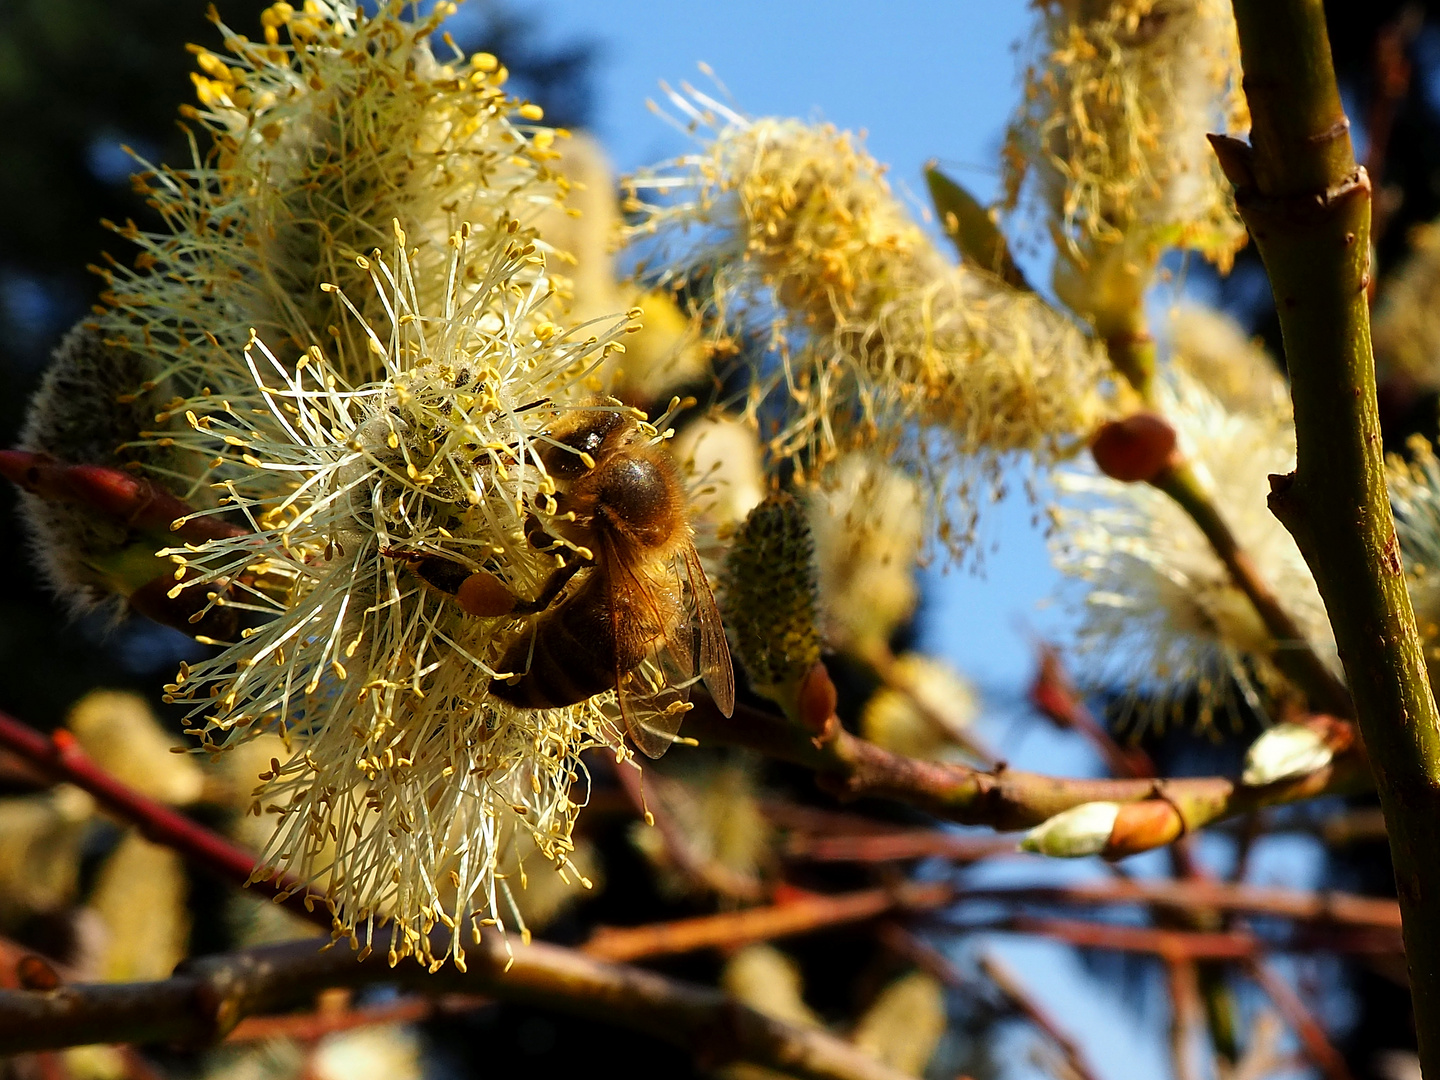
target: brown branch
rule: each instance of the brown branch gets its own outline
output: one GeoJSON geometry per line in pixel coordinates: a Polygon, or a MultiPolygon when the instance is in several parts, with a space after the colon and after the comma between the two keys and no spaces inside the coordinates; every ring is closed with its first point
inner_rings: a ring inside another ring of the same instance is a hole
{"type": "MultiPolygon", "coordinates": [[[[1373,88],[1366,126],[1368,145],[1365,167],[1377,192],[1384,192],[1384,171],[1395,120],[1409,93],[1413,74],[1409,51],[1424,25],[1424,10],[1418,3],[1404,5],[1394,18],[1378,30],[1373,49],[1373,88]]],[[[1397,199],[1378,198],[1372,225],[1372,241],[1378,245],[1397,199]]]]}
{"type": "Polygon", "coordinates": [[[895,655],[883,640],[861,651],[860,657],[887,688],[904,696],[933,730],[958,746],[972,758],[986,767],[993,767],[1000,759],[979,737],[969,732],[958,731],[924,700],[914,681],[906,676],[899,666],[895,655]]]}
{"type": "Polygon", "coordinates": [[[994,953],[985,953],[979,960],[980,968],[1012,1006],[1058,1047],[1072,1071],[1079,1080],[1096,1080],[1096,1075],[1079,1045],[1049,1014],[1033,997],[1015,973],[994,953]]]}
{"type": "Polygon", "coordinates": [[[1349,719],[1355,717],[1355,705],[1345,683],[1323,662],[1306,637],[1304,631],[1285,608],[1278,595],[1263,578],[1257,565],[1239,542],[1189,463],[1183,463],[1156,476],[1151,482],[1184,509],[1204,535],[1237,588],[1248,597],[1274,642],[1273,663],[1305,694],[1313,710],[1349,719]]]}
{"type": "Polygon", "coordinates": [[[1246,787],[1222,777],[1171,779],[1070,779],[1006,769],[983,771],[963,766],[904,758],[844,731],[837,717],[829,716],[820,735],[785,719],[741,705],[727,719],[704,700],[687,716],[685,732],[704,743],[747,747],[815,770],[820,786],[841,798],[880,797],[907,803],[944,819],[1008,830],[1032,827],[1062,811],[1086,802],[1109,801],[1124,804],[1107,855],[1120,856],[1164,845],[1211,822],[1273,804],[1362,790],[1371,782],[1368,770],[1356,753],[1341,754],[1317,772],[1262,787],[1246,787]]]}
{"type": "Polygon", "coordinates": [[[1182,960],[1219,960],[1232,961],[1274,953],[1307,953],[1321,951],[1371,957],[1402,957],[1402,941],[1392,932],[1363,928],[1335,928],[1323,934],[1302,934],[1282,942],[1268,942],[1240,930],[1198,931],[1139,926],[1087,920],[1040,917],[1021,914],[983,922],[938,921],[937,925],[952,933],[996,932],[1046,937],[1082,948],[1142,953],[1182,960]]]}
{"type": "Polygon", "coordinates": [[[259,869],[254,855],[164,804],[143,795],[120,782],[91,761],[68,731],[58,729],[50,738],[0,712],[0,744],[54,779],[72,784],[91,794],[105,809],[138,828],[147,839],[177,851],[191,863],[236,886],[251,885],[255,891],[274,897],[290,910],[328,931],[334,927],[327,901],[322,895],[309,892],[287,877],[256,877],[259,869]]]}
{"type": "Polygon", "coordinates": [[[164,539],[194,543],[245,535],[249,531],[212,513],[192,518],[197,509],[151,481],[118,468],[91,464],[67,464],[44,454],[20,450],[0,450],[0,475],[31,493],[46,500],[84,505],[96,513],[164,539]]]}
{"type": "Polygon", "coordinates": [[[820,862],[880,863],[937,857],[963,864],[973,863],[996,855],[1015,854],[1018,850],[1018,839],[1011,837],[977,837],[959,836],[938,830],[906,829],[867,834],[820,836],[797,834],[787,839],[783,854],[793,859],[820,862]]]}
{"type": "Polygon", "coordinates": [[[1189,960],[1210,959],[1243,960],[1261,953],[1264,945],[1250,934],[1237,931],[1195,932],[1084,921],[1034,917],[1021,915],[1011,918],[997,927],[1011,932],[1051,938],[1079,947],[1154,955],[1167,960],[1189,960]]]}
{"type": "Polygon", "coordinates": [[[1203,1022],[1203,1009],[1194,962],[1167,955],[1164,960],[1171,1007],[1169,1039],[1174,1080],[1199,1080],[1194,1061],[1194,1049],[1195,1035],[1203,1022]]]}
{"type": "Polygon", "coordinates": [[[319,951],[312,940],[189,961],[170,979],[162,982],[65,986],[50,992],[0,991],[0,1053],[112,1042],[212,1042],[233,1028],[245,1016],[304,1004],[325,988],[385,983],[435,993],[481,994],[584,1016],[649,1035],[693,1052],[704,1069],[740,1060],[811,1080],[898,1080],[899,1074],[824,1031],[802,1028],[765,1016],[720,991],[582,957],[572,950],[539,943],[510,950],[500,935],[487,931],[467,954],[467,971],[451,965],[433,974],[411,959],[391,968],[379,954],[362,961],[342,947],[319,951]]]}
{"type": "Polygon", "coordinates": [[[262,1041],[281,1038],[310,1042],[334,1033],[372,1025],[419,1022],[443,1013],[461,1012],[491,1003],[489,998],[449,995],[435,998],[407,999],[393,1004],[369,1008],[332,1011],[321,1009],[311,1012],[270,1016],[254,1016],[243,1019],[228,1034],[225,1041],[231,1043],[262,1041]]]}
{"type": "Polygon", "coordinates": [[[1029,886],[956,890],[954,901],[1021,902],[1085,906],[1146,904],[1192,911],[1222,911],[1395,932],[1402,927],[1397,901],[1336,892],[1317,892],[1232,884],[1211,880],[1154,880],[1116,879],[1098,883],[1063,886],[1029,886]]]}
{"type": "Polygon", "coordinates": [[[1298,1037],[1307,1057],[1328,1080],[1351,1080],[1351,1076],[1342,1054],[1333,1046],[1323,1028],[1290,985],[1262,960],[1257,958],[1246,961],[1242,966],[1266,994],[1298,1037]]]}
{"type": "Polygon", "coordinates": [[[783,903],[663,923],[652,923],[630,928],[599,926],[582,948],[587,955],[617,961],[689,952],[707,948],[728,947],[806,933],[834,926],[862,921],[893,912],[930,910],[947,905],[954,892],[947,884],[905,884],[893,889],[880,888],[835,895],[808,894],[783,903]]]}
{"type": "Polygon", "coordinates": [[[665,853],[685,877],[693,883],[718,894],[747,902],[755,902],[763,897],[764,890],[758,878],[735,871],[713,860],[704,859],[695,853],[684,831],[663,806],[663,788],[671,781],[654,771],[642,775],[640,769],[629,763],[615,764],[612,757],[609,761],[621,787],[634,810],[656,828],[664,845],[665,853]],[[644,792],[644,784],[648,781],[654,787],[661,789],[659,802],[653,807],[648,804],[644,792]]]}
{"type": "Polygon", "coordinates": [[[1062,729],[1074,731],[1087,740],[1101,757],[1111,775],[1131,778],[1156,776],[1158,771],[1148,754],[1140,747],[1122,747],[1086,706],[1083,698],[1064,668],[1059,651],[1051,645],[1042,643],[1038,649],[1037,673],[1029,692],[1030,701],[1038,711],[1062,729]]]}

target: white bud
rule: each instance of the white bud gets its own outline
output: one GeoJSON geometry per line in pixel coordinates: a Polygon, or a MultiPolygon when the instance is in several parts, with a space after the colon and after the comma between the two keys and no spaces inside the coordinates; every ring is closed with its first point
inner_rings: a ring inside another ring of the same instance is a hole
{"type": "Polygon", "coordinates": [[[1247,752],[1241,783],[1247,786],[1261,786],[1310,773],[1330,763],[1334,752],[1327,744],[1323,734],[1306,725],[1285,723],[1271,728],[1258,737],[1247,752]]]}
{"type": "Polygon", "coordinates": [[[1055,815],[1029,831],[1020,843],[1021,849],[1055,857],[1081,857],[1099,853],[1106,847],[1121,806],[1116,802],[1089,802],[1074,807],[1055,815]]]}

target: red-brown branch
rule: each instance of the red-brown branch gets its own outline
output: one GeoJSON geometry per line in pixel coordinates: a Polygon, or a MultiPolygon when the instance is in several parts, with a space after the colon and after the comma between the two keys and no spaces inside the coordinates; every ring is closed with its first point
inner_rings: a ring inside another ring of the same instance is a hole
{"type": "Polygon", "coordinates": [[[836,895],[807,894],[783,903],[669,922],[647,924],[631,928],[600,927],[581,948],[586,954],[615,962],[722,947],[731,947],[867,920],[889,912],[931,910],[944,906],[954,894],[947,884],[904,884],[894,889],[872,889],[836,895]]]}
{"type": "Polygon", "coordinates": [[[225,1040],[232,1043],[265,1041],[282,1038],[306,1042],[317,1040],[327,1035],[364,1026],[419,1022],[437,1015],[466,1011],[490,1003],[488,998],[457,995],[448,995],[435,998],[408,999],[389,1005],[358,1009],[328,1010],[322,1009],[311,1012],[244,1018],[228,1035],[225,1040]]]}
{"type": "Polygon", "coordinates": [[[636,813],[645,816],[658,831],[666,854],[683,874],[693,882],[720,895],[751,903],[762,898],[765,893],[757,877],[742,874],[714,861],[698,857],[683,830],[663,806],[663,788],[670,781],[654,772],[642,776],[640,770],[627,763],[613,764],[614,774],[636,813]],[[647,777],[652,786],[661,789],[656,805],[651,806],[645,795],[644,787],[647,777]]]}
{"type": "Polygon", "coordinates": [[[981,969],[1011,1005],[1060,1049],[1070,1068],[1080,1080],[1096,1080],[1096,1075],[1078,1043],[1051,1017],[1049,1013],[1029,992],[1017,975],[995,955],[986,953],[979,961],[981,969]]]}
{"type": "Polygon", "coordinates": [[[1261,787],[1247,787],[1224,777],[1168,779],[1093,779],[1065,778],[1008,769],[985,771],[952,764],[918,760],[895,754],[845,731],[837,717],[830,717],[821,735],[768,713],[741,705],[726,719],[706,699],[687,716],[685,731],[703,744],[742,746],[813,769],[821,786],[841,798],[877,797],[905,802],[943,819],[1007,830],[1028,828],[1084,802],[1111,801],[1124,804],[1116,828],[1119,839],[1106,853],[1117,857],[1164,845],[1211,822],[1268,805],[1366,789],[1373,782],[1364,760],[1353,751],[1337,755],[1331,763],[1312,773],[1261,787]]]}
{"type": "Polygon", "coordinates": [[[1019,886],[955,891],[955,901],[967,900],[1088,906],[1146,904],[1188,910],[1232,912],[1395,932],[1400,930],[1400,912],[1396,900],[1329,891],[1310,891],[1232,884],[1208,879],[1179,881],[1118,878],[1101,882],[1063,886],[1019,886]]]}
{"type": "Polygon", "coordinates": [[[253,877],[258,869],[254,855],[164,804],[143,795],[115,779],[89,759],[72,735],[62,728],[49,737],[0,712],[0,744],[56,780],[71,783],[92,795],[105,809],[138,828],[147,839],[175,850],[191,863],[238,887],[249,883],[255,891],[275,898],[289,909],[328,931],[334,926],[324,896],[308,892],[288,877],[253,877]]]}
{"type": "Polygon", "coordinates": [[[1351,1076],[1342,1054],[1333,1046],[1321,1025],[1291,986],[1262,959],[1250,959],[1242,966],[1272,1001],[1282,1016],[1298,1037],[1306,1055],[1328,1080],[1351,1080],[1351,1076]]]}
{"type": "Polygon", "coordinates": [[[1058,650],[1047,644],[1041,644],[1037,672],[1029,694],[1031,702],[1039,712],[1060,728],[1075,731],[1088,741],[1104,761],[1108,771],[1112,776],[1134,778],[1156,776],[1158,771],[1149,755],[1140,747],[1122,747],[1089,709],[1064,667],[1058,650]]]}
{"type": "Polygon", "coordinates": [[[190,517],[197,509],[151,481],[118,468],[91,464],[69,464],[40,453],[21,450],[0,450],[0,475],[45,500],[85,505],[99,514],[161,537],[173,536],[177,541],[196,543],[245,535],[248,530],[213,515],[190,517]]]}
{"type": "Polygon", "coordinates": [[[1149,954],[1168,960],[1187,960],[1210,959],[1243,960],[1259,954],[1264,946],[1250,934],[1236,931],[1196,932],[1018,915],[1001,925],[1012,932],[1052,938],[1078,947],[1149,954]]]}

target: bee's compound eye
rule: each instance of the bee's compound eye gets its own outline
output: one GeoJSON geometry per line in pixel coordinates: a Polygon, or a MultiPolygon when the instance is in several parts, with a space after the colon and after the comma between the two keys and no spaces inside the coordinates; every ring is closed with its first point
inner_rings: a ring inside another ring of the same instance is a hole
{"type": "Polygon", "coordinates": [[[622,418],[615,412],[590,413],[579,426],[562,435],[557,436],[557,445],[550,446],[542,454],[542,461],[550,474],[563,479],[570,479],[579,476],[589,468],[582,455],[588,455],[592,461],[599,455],[609,433],[622,424],[622,418]]]}

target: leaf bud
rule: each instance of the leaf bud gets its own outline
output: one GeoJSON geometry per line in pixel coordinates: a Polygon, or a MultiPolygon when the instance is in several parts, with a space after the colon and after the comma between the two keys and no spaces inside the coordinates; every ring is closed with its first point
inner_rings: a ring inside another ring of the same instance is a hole
{"type": "Polygon", "coordinates": [[[1113,479],[1125,482],[1150,481],[1179,462],[1175,429],[1162,416],[1149,412],[1137,412],[1127,417],[1102,424],[1091,442],[1092,455],[1100,471],[1113,479]]]}
{"type": "Polygon", "coordinates": [[[1246,754],[1241,782],[1246,786],[1262,786],[1311,773],[1329,764],[1335,754],[1324,732],[1306,724],[1282,723],[1267,730],[1252,743],[1246,754]]]}
{"type": "Polygon", "coordinates": [[[1072,858],[1098,854],[1105,850],[1121,807],[1116,802],[1089,802],[1078,805],[1053,816],[1027,832],[1020,844],[1021,849],[1053,857],[1072,858]]]}

